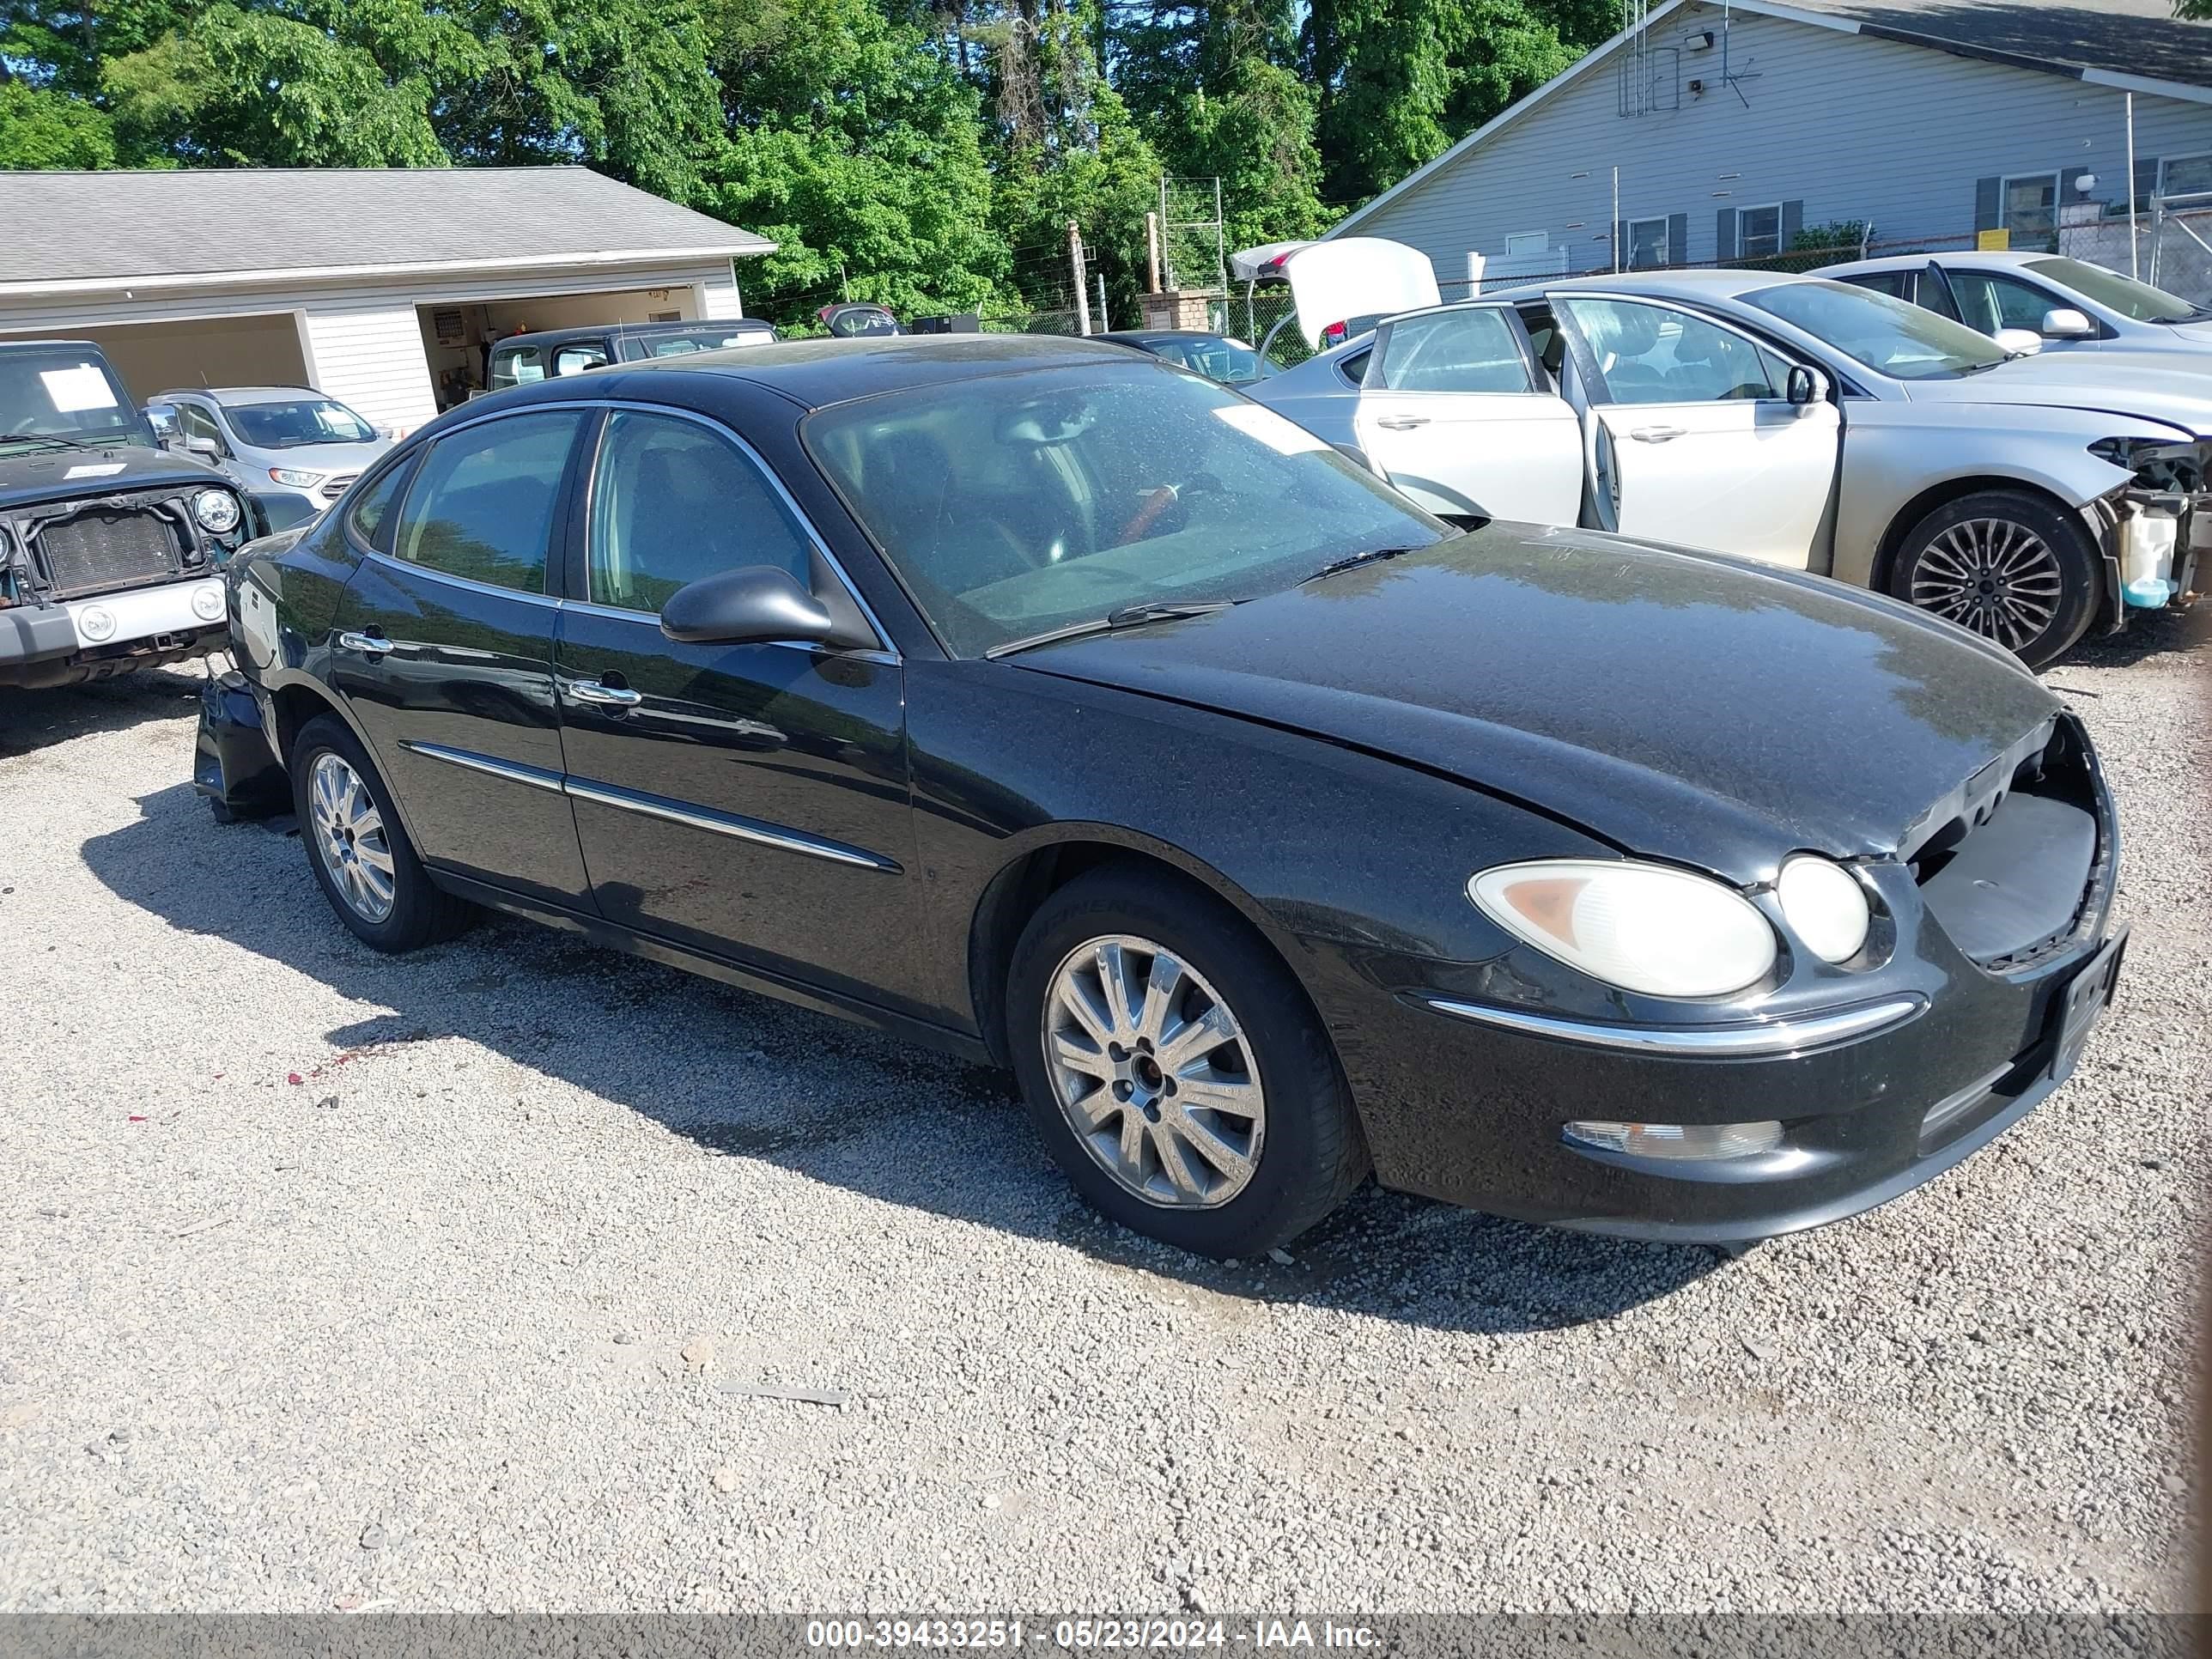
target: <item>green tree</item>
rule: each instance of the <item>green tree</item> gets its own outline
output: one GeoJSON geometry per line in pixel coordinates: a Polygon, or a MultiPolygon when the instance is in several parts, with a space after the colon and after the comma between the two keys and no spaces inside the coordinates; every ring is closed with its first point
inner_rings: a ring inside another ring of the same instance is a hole
{"type": "Polygon", "coordinates": [[[112,124],[104,113],[83,100],[52,88],[38,88],[14,81],[0,82],[0,169],[101,168],[115,166],[117,149],[112,124]]]}

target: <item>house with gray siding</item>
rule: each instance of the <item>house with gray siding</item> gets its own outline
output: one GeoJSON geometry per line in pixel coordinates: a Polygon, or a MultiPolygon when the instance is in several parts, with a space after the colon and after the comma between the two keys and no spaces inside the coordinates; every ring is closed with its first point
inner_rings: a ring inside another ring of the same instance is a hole
{"type": "Polygon", "coordinates": [[[1643,20],[1348,216],[1334,233],[1389,237],[1428,252],[1449,297],[1468,291],[1469,254],[1481,255],[1484,286],[1565,272],[1759,260],[1786,252],[1801,229],[1857,221],[1874,252],[1973,246],[1982,232],[2004,231],[2011,246],[2057,248],[2061,225],[2128,214],[2131,196],[2147,223],[2151,193],[2212,202],[2212,25],[2174,21],[2165,0],[1662,0],[1643,20]]]}

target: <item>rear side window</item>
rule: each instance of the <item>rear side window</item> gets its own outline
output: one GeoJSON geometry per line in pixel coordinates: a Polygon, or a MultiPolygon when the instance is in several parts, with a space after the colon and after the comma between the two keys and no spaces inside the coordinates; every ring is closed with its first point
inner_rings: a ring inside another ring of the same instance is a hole
{"type": "Polygon", "coordinates": [[[438,441],[422,463],[399,514],[392,552],[401,560],[457,577],[533,594],[544,592],[549,545],[568,457],[582,416],[577,410],[558,410],[519,415],[464,429],[438,441]]]}
{"type": "Polygon", "coordinates": [[[362,544],[380,551],[388,550],[389,538],[385,532],[391,518],[391,509],[401,495],[412,468],[412,461],[403,461],[392,466],[356,494],[347,518],[353,535],[362,544]]]}
{"type": "Polygon", "coordinates": [[[812,586],[812,546],[756,465],[727,440],[695,422],[664,416],[618,410],[609,417],[593,481],[588,554],[589,597],[596,604],[656,614],[678,589],[702,577],[745,566],[767,565],[786,571],[805,589],[812,586]]]}
{"type": "Polygon", "coordinates": [[[1512,323],[1500,309],[1480,308],[1437,313],[1401,319],[1391,325],[1389,337],[1379,348],[1379,375],[1370,369],[1370,382],[1392,391],[1472,393],[1523,393],[1533,390],[1528,364],[1512,323]]]}
{"type": "Polygon", "coordinates": [[[1913,297],[1909,291],[1913,273],[1909,271],[1883,271],[1846,276],[1837,279],[1850,284],[1887,295],[1897,299],[1909,301],[1913,297]]]}

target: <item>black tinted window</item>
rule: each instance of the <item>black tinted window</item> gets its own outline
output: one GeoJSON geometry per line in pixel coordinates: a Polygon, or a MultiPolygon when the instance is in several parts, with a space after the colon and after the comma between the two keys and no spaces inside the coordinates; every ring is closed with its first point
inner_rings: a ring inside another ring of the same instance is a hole
{"type": "Polygon", "coordinates": [[[703,576],[748,565],[769,565],[789,573],[802,586],[811,587],[811,545],[755,464],[725,438],[696,422],[621,410],[610,416],[593,483],[588,558],[590,599],[598,604],[657,613],[678,589],[703,576]]]}
{"type": "Polygon", "coordinates": [[[392,467],[357,494],[349,511],[350,527],[358,539],[369,546],[382,549],[388,543],[388,537],[380,539],[379,532],[384,526],[394,502],[398,499],[411,470],[411,463],[402,462],[392,467]]]}
{"type": "Polygon", "coordinates": [[[580,415],[564,410],[521,415],[483,423],[440,440],[422,462],[399,517],[394,551],[400,559],[456,576],[531,593],[544,592],[547,552],[563,470],[580,415]]]}

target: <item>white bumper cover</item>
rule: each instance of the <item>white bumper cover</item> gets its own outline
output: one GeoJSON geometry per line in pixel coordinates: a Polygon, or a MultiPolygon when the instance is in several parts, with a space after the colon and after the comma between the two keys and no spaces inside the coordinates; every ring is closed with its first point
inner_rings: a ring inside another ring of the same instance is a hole
{"type": "Polygon", "coordinates": [[[225,614],[224,588],[221,580],[204,579],[70,602],[66,606],[81,647],[87,648],[109,647],[161,635],[196,633],[222,624],[225,614]]]}

